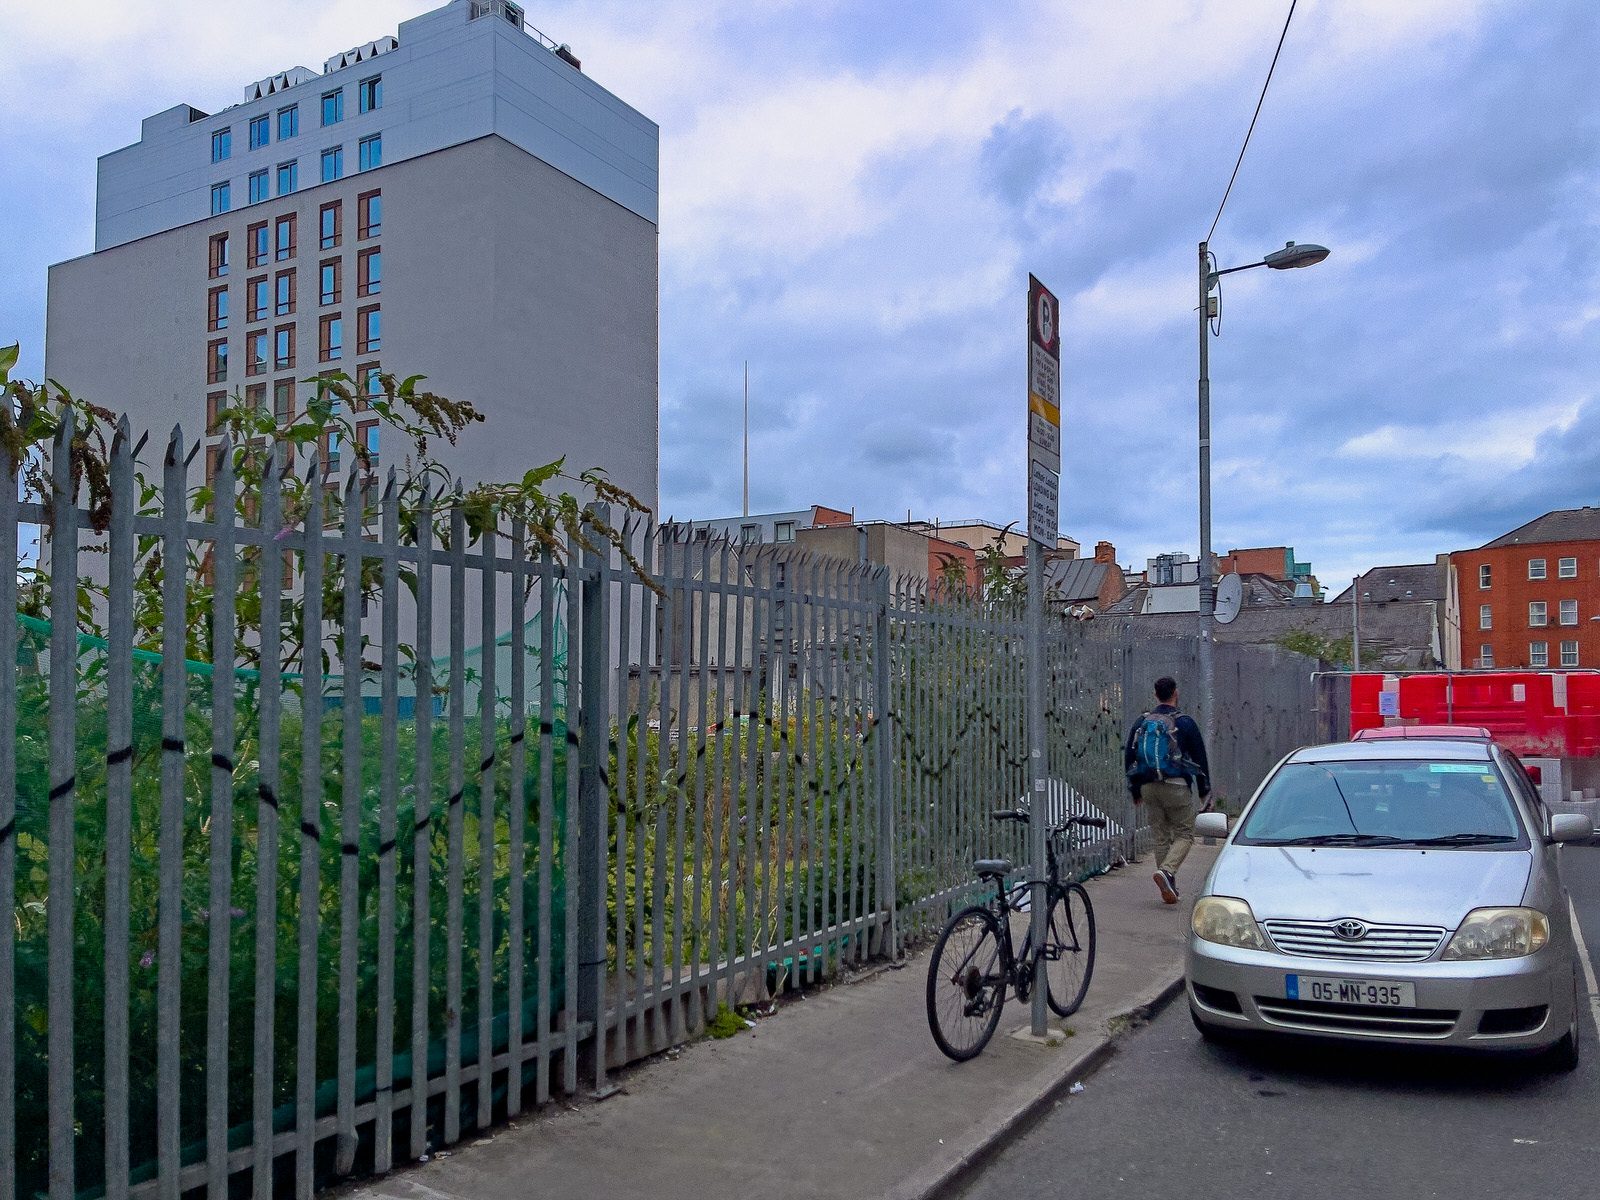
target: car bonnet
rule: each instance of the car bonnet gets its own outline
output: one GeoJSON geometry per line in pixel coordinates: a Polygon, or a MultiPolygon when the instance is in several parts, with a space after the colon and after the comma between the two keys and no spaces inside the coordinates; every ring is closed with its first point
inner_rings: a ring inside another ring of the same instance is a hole
{"type": "Polygon", "coordinates": [[[1469,910],[1484,906],[1521,905],[1533,863],[1528,850],[1486,851],[1432,849],[1254,846],[1229,844],[1220,856],[1210,882],[1209,893],[1246,899],[1258,919],[1332,920],[1351,917],[1375,923],[1418,924],[1454,929],[1469,910]]]}

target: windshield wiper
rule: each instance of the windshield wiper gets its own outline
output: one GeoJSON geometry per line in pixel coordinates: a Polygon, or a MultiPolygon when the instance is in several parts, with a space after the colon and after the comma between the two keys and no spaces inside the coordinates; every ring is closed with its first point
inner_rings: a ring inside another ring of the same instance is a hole
{"type": "Polygon", "coordinates": [[[1472,833],[1468,832],[1429,838],[1403,839],[1404,844],[1415,846],[1462,846],[1481,845],[1512,842],[1518,839],[1513,835],[1490,833],[1472,833]]]}
{"type": "Polygon", "coordinates": [[[1407,843],[1406,840],[1386,835],[1363,833],[1334,833],[1283,839],[1255,839],[1252,844],[1269,846],[1383,846],[1407,843]]]}

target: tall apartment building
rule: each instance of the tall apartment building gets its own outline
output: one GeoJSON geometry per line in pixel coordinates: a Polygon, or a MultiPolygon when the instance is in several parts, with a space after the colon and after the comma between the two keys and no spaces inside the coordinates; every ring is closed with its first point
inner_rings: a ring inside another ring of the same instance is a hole
{"type": "MultiPolygon", "coordinates": [[[[143,120],[140,141],[99,159],[94,252],[49,270],[46,375],[160,434],[179,421],[193,440],[218,405],[238,394],[287,418],[304,406],[317,374],[340,369],[365,385],[379,371],[427,375],[427,389],[475,405],[488,418],[435,455],[469,481],[518,479],[528,468],[565,455],[570,470],[599,467],[653,508],[658,496],[658,127],[582,73],[577,58],[526,24],[522,8],[505,0],[454,0],[400,25],[397,33],[327,59],[321,73],[298,66],[248,86],[242,102],[212,115],[182,104],[143,120]]],[[[359,427],[370,448],[383,453],[375,420],[359,427]]]]}

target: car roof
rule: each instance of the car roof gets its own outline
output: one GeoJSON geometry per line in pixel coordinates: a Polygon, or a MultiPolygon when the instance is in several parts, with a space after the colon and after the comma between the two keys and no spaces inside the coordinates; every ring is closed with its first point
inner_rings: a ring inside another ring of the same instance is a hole
{"type": "Polygon", "coordinates": [[[1373,727],[1359,730],[1352,734],[1350,741],[1366,741],[1400,739],[1407,740],[1448,738],[1455,739],[1468,738],[1486,741],[1493,740],[1492,732],[1485,727],[1468,725],[1430,724],[1431,725],[1373,727]]]}
{"type": "Polygon", "coordinates": [[[1288,761],[1299,762],[1424,760],[1451,761],[1491,761],[1491,742],[1461,738],[1406,738],[1334,743],[1301,748],[1291,755],[1288,761]]]}

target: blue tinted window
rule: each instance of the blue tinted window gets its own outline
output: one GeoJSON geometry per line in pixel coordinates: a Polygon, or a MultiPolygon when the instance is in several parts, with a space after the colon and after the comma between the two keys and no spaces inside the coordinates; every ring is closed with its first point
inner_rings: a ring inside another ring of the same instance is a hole
{"type": "Polygon", "coordinates": [[[342,121],[344,113],[343,93],[342,89],[326,93],[322,96],[321,121],[323,127],[342,121]]]}
{"type": "Polygon", "coordinates": [[[342,178],[343,172],[343,153],[342,146],[325,149],[321,154],[321,182],[330,182],[342,178]]]}
{"type": "Polygon", "coordinates": [[[254,150],[268,146],[270,139],[270,118],[265,115],[251,119],[249,126],[249,149],[254,150]]]}
{"type": "Polygon", "coordinates": [[[215,215],[227,212],[231,207],[231,188],[230,183],[226,181],[212,185],[210,214],[215,215]]]}
{"type": "Polygon", "coordinates": [[[364,113],[380,108],[382,104],[382,80],[379,76],[362,81],[359,86],[359,112],[364,113]]]}
{"type": "Polygon", "coordinates": [[[225,128],[212,133],[212,162],[216,163],[228,159],[231,154],[231,128],[225,128]]]}
{"type": "Polygon", "coordinates": [[[381,135],[373,135],[359,140],[359,170],[364,171],[370,170],[382,165],[382,146],[381,135]]]}
{"type": "Polygon", "coordinates": [[[267,170],[264,169],[251,173],[249,177],[249,202],[253,204],[267,199],[269,195],[269,182],[267,170]]]}
{"type": "Polygon", "coordinates": [[[278,111],[278,137],[280,141],[296,136],[298,132],[298,105],[291,105],[278,111]]]}
{"type": "Polygon", "coordinates": [[[297,190],[298,180],[297,161],[278,165],[277,171],[277,194],[281,196],[292,193],[297,190]]]}

